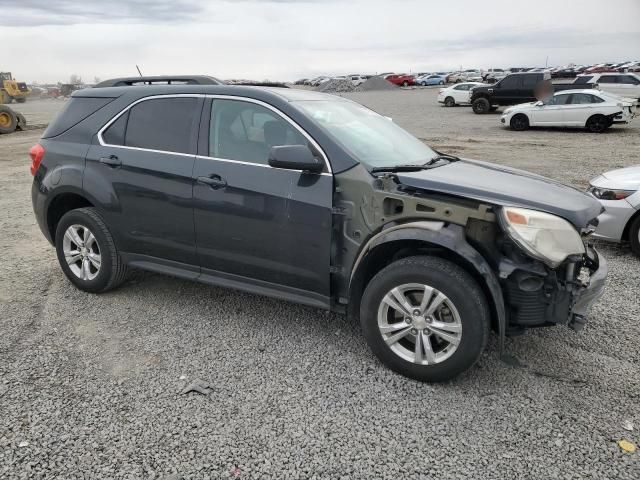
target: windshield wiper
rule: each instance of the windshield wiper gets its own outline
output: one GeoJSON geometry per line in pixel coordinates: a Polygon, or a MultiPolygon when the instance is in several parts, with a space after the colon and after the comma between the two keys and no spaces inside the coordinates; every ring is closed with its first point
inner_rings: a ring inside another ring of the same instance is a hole
{"type": "Polygon", "coordinates": [[[426,164],[408,164],[402,165],[378,167],[371,168],[371,173],[384,172],[405,172],[418,171],[424,169],[426,166],[426,164]]]}
{"type": "Polygon", "coordinates": [[[460,161],[460,158],[452,155],[447,154],[443,154],[437,151],[438,155],[437,156],[429,160],[425,165],[426,166],[432,165],[439,161],[443,160],[447,160],[450,162],[460,161]]]}
{"type": "Polygon", "coordinates": [[[437,163],[445,160],[451,162],[459,161],[461,158],[446,154],[442,154],[438,152],[437,156],[422,164],[408,164],[391,166],[377,167],[371,169],[371,173],[384,172],[409,172],[432,168],[437,163]]]}

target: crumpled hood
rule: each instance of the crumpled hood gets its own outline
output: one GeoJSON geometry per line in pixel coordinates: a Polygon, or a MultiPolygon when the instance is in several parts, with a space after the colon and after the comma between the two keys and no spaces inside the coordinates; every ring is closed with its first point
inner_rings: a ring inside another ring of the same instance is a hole
{"type": "Polygon", "coordinates": [[[397,174],[398,181],[404,185],[421,190],[448,194],[465,198],[470,198],[496,205],[507,206],[515,206],[543,211],[563,217],[578,228],[584,228],[602,212],[603,208],[599,202],[582,191],[545,177],[517,169],[479,161],[465,159],[438,167],[414,172],[401,172],[397,174]]]}

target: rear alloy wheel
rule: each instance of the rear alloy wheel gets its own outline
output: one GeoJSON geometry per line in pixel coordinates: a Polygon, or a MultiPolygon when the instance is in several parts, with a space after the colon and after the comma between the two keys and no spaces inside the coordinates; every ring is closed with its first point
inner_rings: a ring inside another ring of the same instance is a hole
{"type": "Polygon", "coordinates": [[[510,122],[510,126],[512,130],[519,131],[523,131],[529,129],[529,122],[527,116],[523,114],[516,114],[511,118],[510,122]]]}
{"type": "Polygon", "coordinates": [[[405,81],[401,84],[405,87],[409,86],[409,85],[408,81],[405,81]]]}
{"type": "Polygon", "coordinates": [[[383,269],[368,284],[362,299],[360,317],[363,333],[371,349],[386,366],[403,375],[422,381],[436,382],[449,380],[471,367],[478,359],[486,344],[489,330],[489,315],[485,297],[477,283],[466,271],[449,261],[435,257],[415,256],[396,261],[383,269]]]}
{"type": "Polygon", "coordinates": [[[60,220],[56,229],[55,243],[57,256],[62,269],[67,277],[75,286],[81,290],[93,293],[102,292],[114,288],[124,281],[126,274],[126,267],[122,261],[109,230],[100,214],[93,208],[80,208],[66,213],[60,220]]]}
{"type": "Polygon", "coordinates": [[[629,240],[632,252],[636,255],[640,257],[640,216],[637,216],[633,221],[630,226],[629,231],[629,240]]]}
{"type": "Polygon", "coordinates": [[[448,107],[454,107],[455,105],[455,101],[453,97],[446,97],[444,103],[445,106],[448,107]]]}
{"type": "Polygon", "coordinates": [[[595,133],[601,133],[609,127],[607,118],[603,115],[595,115],[590,117],[586,123],[586,127],[590,132],[595,133]]]}
{"type": "Polygon", "coordinates": [[[17,129],[18,119],[16,114],[11,108],[0,105],[0,133],[5,134],[14,132],[17,129]]]}
{"type": "Polygon", "coordinates": [[[477,98],[477,99],[473,101],[472,106],[474,113],[479,114],[484,114],[488,113],[491,107],[491,105],[489,101],[485,98],[477,98]]]}

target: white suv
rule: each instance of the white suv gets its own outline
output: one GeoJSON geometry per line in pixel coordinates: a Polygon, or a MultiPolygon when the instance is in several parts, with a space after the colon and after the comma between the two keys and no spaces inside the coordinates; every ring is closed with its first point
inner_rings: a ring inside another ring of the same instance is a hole
{"type": "Polygon", "coordinates": [[[601,91],[612,93],[627,98],[640,99],[640,76],[633,73],[621,73],[608,72],[604,73],[584,74],[578,76],[574,82],[575,85],[591,83],[597,83],[601,91]]]}

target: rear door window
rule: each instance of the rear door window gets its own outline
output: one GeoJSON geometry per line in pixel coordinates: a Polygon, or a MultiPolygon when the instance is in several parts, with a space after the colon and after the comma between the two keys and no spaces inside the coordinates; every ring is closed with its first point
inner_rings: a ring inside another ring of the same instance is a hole
{"type": "Polygon", "coordinates": [[[509,76],[504,78],[500,83],[500,88],[507,89],[515,89],[520,87],[521,85],[521,79],[519,76],[513,75],[515,76],[509,76]]]}
{"type": "Polygon", "coordinates": [[[604,75],[599,78],[598,83],[616,83],[616,76],[608,75],[604,75]]]}
{"type": "Polygon", "coordinates": [[[571,95],[571,99],[570,103],[574,105],[579,104],[588,104],[595,103],[594,98],[592,95],[580,93],[576,93],[571,95]]]}
{"type": "Polygon", "coordinates": [[[583,77],[577,77],[575,81],[574,80],[574,84],[585,84],[590,83],[593,78],[593,76],[585,76],[583,77]]]}
{"type": "Polygon", "coordinates": [[[131,107],[128,113],[128,118],[124,140],[125,146],[170,152],[195,154],[195,141],[197,137],[197,109],[198,99],[191,97],[173,97],[152,99],[143,101],[131,107]]]}

